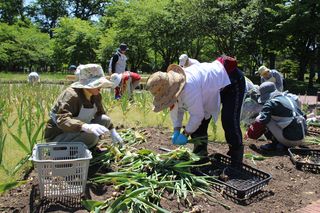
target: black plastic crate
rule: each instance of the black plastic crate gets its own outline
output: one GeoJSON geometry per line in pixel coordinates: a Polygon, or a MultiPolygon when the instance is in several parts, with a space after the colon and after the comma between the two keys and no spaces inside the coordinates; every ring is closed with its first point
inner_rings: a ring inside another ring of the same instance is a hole
{"type": "Polygon", "coordinates": [[[291,161],[295,164],[296,168],[300,170],[314,173],[319,174],[320,172],[320,150],[303,148],[304,149],[290,148],[288,150],[289,152],[291,161]]]}
{"type": "Polygon", "coordinates": [[[210,158],[212,165],[206,168],[204,173],[209,176],[213,176],[216,183],[212,186],[215,190],[224,194],[231,198],[238,200],[244,200],[249,199],[252,195],[256,194],[264,187],[268,184],[272,177],[270,174],[264,172],[245,164],[241,164],[241,166],[237,168],[231,167],[231,161],[230,157],[217,153],[209,157],[210,158]],[[226,180],[221,179],[221,175],[223,173],[229,178],[226,180]]]}

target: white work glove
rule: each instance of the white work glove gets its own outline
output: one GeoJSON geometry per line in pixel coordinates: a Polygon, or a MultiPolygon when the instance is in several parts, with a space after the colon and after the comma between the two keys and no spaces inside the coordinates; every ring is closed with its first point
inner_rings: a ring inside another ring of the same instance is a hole
{"type": "Polygon", "coordinates": [[[81,128],[81,130],[88,133],[92,133],[98,137],[101,135],[103,135],[109,132],[109,131],[106,127],[99,124],[83,124],[81,128]]]}
{"type": "Polygon", "coordinates": [[[123,140],[120,135],[116,132],[115,128],[114,128],[110,130],[112,140],[114,144],[118,144],[122,145],[123,144],[123,140]]]}

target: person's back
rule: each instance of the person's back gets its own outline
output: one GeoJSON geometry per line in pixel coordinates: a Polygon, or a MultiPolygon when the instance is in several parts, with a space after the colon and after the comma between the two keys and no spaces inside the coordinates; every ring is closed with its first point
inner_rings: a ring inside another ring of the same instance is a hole
{"type": "Polygon", "coordinates": [[[37,72],[31,72],[28,76],[28,82],[32,84],[39,83],[40,82],[40,78],[37,72]]]}
{"type": "Polygon", "coordinates": [[[217,120],[218,110],[220,106],[220,89],[231,83],[227,74],[224,70],[223,65],[217,61],[215,61],[211,63],[201,63],[185,68],[184,70],[186,74],[186,84],[184,89],[181,94],[181,97],[185,97],[184,99],[188,100],[187,96],[188,97],[203,97],[202,101],[204,109],[206,115],[212,114],[214,111],[214,119],[217,120]]]}
{"type": "Polygon", "coordinates": [[[283,129],[283,135],[286,139],[295,141],[297,140],[301,140],[304,138],[306,129],[305,128],[304,124],[300,124],[294,119],[299,119],[299,117],[303,117],[305,115],[304,114],[301,110],[297,104],[297,103],[292,97],[283,95],[280,95],[270,100],[270,102],[265,104],[264,107],[268,104],[271,109],[271,119],[273,119],[277,124],[279,126],[283,129]]]}

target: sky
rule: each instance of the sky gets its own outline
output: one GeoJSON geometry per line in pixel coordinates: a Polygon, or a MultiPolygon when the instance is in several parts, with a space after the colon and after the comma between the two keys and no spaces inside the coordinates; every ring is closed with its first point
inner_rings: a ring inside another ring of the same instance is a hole
{"type": "Polygon", "coordinates": [[[24,5],[26,6],[35,1],[33,0],[24,0],[24,5]]]}

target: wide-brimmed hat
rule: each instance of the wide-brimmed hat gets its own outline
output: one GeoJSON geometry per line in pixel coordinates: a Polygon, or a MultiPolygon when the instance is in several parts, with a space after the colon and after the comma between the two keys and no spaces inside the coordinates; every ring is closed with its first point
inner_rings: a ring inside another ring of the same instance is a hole
{"type": "Polygon", "coordinates": [[[114,88],[118,86],[119,86],[120,83],[122,79],[122,74],[114,73],[110,76],[110,80],[113,84],[112,88],[113,87],[114,88]]]}
{"type": "Polygon", "coordinates": [[[271,71],[265,66],[260,66],[258,70],[258,71],[255,72],[255,74],[259,74],[261,76],[267,72],[271,71]]]}
{"type": "Polygon", "coordinates": [[[151,75],[148,79],[146,85],[146,89],[149,90],[154,97],[153,104],[154,106],[153,111],[158,112],[164,109],[173,105],[177,101],[178,97],[182,91],[186,81],[186,76],[183,68],[176,64],[172,64],[167,67],[167,72],[163,72],[159,71],[151,75]]]}
{"type": "Polygon", "coordinates": [[[101,66],[97,64],[87,64],[85,65],[80,65],[77,67],[77,71],[79,71],[78,76],[78,81],[71,84],[71,87],[76,88],[92,89],[96,88],[107,87],[112,87],[113,83],[106,79],[103,70],[101,66]]]}
{"type": "Polygon", "coordinates": [[[282,93],[277,90],[275,84],[272,82],[265,82],[261,84],[259,88],[260,97],[258,99],[258,103],[264,103],[270,99],[279,95],[282,95],[282,93]]]}

